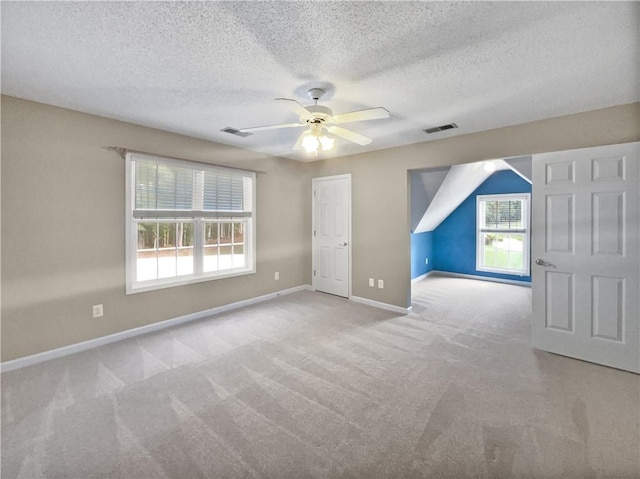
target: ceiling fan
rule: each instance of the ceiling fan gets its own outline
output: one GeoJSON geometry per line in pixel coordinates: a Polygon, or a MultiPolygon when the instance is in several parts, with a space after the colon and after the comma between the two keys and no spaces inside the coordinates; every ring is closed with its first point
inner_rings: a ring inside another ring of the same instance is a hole
{"type": "Polygon", "coordinates": [[[294,112],[299,115],[299,122],[246,128],[237,130],[242,133],[249,134],[254,132],[274,129],[308,127],[308,129],[299,136],[293,148],[295,150],[304,150],[308,153],[313,153],[317,155],[319,151],[326,151],[332,148],[336,136],[360,145],[366,145],[371,143],[372,139],[337,125],[358,121],[389,118],[389,111],[382,107],[372,108],[334,115],[331,109],[317,104],[318,100],[325,94],[325,90],[318,88],[313,88],[307,91],[309,96],[316,103],[312,106],[306,107],[295,100],[286,98],[276,98],[276,100],[284,102],[294,112]]]}

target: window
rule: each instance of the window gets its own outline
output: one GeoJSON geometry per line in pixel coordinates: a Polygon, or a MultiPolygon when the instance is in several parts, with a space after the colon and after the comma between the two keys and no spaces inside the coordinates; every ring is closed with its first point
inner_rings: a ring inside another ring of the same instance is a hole
{"type": "Polygon", "coordinates": [[[482,271],[529,276],[529,212],[530,194],[505,194],[503,195],[477,195],[477,260],[476,269],[482,271]]]}
{"type": "Polygon", "coordinates": [[[127,171],[127,285],[127,294],[208,280],[255,273],[255,220],[254,215],[255,173],[235,169],[133,153],[126,155],[127,171]]]}

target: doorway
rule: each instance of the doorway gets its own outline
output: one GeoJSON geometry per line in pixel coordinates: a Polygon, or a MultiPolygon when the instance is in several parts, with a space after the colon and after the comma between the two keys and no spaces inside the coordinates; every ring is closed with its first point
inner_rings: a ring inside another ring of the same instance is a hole
{"type": "Polygon", "coordinates": [[[433,169],[410,171],[411,225],[411,282],[416,282],[435,271],[451,275],[526,285],[530,285],[529,238],[528,220],[531,189],[531,157],[520,157],[503,160],[493,160],[433,169]]]}
{"type": "MultiPolygon", "coordinates": [[[[624,144],[540,154],[530,158],[529,176],[532,184],[532,252],[531,256],[532,316],[532,346],[537,349],[633,372],[640,373],[640,243],[640,200],[638,190],[640,179],[640,143],[624,144]]],[[[474,275],[452,273],[445,270],[444,275],[470,277],[474,275]]],[[[440,269],[437,262],[431,268],[436,271],[440,269]]],[[[415,262],[412,249],[412,270],[415,262]]],[[[498,277],[490,281],[504,281],[498,277]]]]}

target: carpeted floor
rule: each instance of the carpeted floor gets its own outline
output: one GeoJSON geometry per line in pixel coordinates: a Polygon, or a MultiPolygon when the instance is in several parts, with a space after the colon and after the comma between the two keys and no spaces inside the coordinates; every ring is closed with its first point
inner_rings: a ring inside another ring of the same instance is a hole
{"type": "Polygon", "coordinates": [[[532,350],[529,344],[530,290],[524,287],[434,276],[414,286],[414,312],[405,317],[313,291],[297,293],[208,319],[23,369],[2,374],[2,478],[75,477],[164,478],[468,478],[640,478],[640,381],[637,375],[532,350]]]}

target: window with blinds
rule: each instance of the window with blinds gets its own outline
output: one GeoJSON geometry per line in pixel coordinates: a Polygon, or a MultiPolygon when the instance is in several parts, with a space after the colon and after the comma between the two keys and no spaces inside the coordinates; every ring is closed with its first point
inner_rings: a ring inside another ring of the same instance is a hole
{"type": "Polygon", "coordinates": [[[134,153],[127,153],[127,171],[127,292],[131,293],[208,280],[253,273],[255,269],[255,225],[254,216],[255,194],[255,173],[248,171],[134,153]]]}
{"type": "Polygon", "coordinates": [[[529,275],[529,206],[530,198],[528,194],[505,194],[501,195],[480,195],[476,197],[477,207],[477,243],[476,270],[481,271],[520,275],[529,275]]]}

